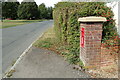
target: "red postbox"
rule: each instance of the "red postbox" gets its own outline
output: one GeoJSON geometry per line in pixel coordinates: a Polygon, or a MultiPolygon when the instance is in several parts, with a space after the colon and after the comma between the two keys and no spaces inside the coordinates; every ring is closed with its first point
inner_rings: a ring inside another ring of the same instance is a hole
{"type": "Polygon", "coordinates": [[[84,47],[84,28],[81,28],[81,47],[84,47]]]}

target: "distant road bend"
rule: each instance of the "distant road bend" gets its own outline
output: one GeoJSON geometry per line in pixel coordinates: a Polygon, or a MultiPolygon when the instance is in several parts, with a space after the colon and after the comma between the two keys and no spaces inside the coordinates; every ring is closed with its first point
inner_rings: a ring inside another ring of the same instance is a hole
{"type": "Polygon", "coordinates": [[[27,24],[13,27],[7,28],[2,29],[2,72],[5,73],[5,72],[12,64],[23,52],[26,48],[30,46],[31,43],[37,39],[37,37],[38,37],[49,28],[53,26],[53,20],[48,20],[50,21],[46,21],[34,23],[27,24]]]}

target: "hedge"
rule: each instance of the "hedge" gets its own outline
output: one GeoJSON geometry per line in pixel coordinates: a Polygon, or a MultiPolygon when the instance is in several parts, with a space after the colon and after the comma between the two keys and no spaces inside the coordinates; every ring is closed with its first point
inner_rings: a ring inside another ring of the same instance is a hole
{"type": "Polygon", "coordinates": [[[78,22],[78,18],[82,17],[91,16],[99,16],[106,17],[107,21],[108,22],[104,23],[103,30],[103,37],[102,41],[104,41],[108,39],[113,36],[116,31],[115,26],[114,28],[115,24],[115,21],[113,19],[113,15],[114,17],[113,13],[110,8],[106,6],[104,2],[60,2],[56,4],[53,12],[54,23],[54,27],[56,32],[56,35],[63,44],[68,45],[69,45],[70,53],[71,54],[73,55],[70,60],[73,60],[70,62],[77,63],[75,62],[79,61],[79,48],[80,50],[79,46],[80,35],[79,28],[80,28],[79,24],[81,23],[78,22]]]}

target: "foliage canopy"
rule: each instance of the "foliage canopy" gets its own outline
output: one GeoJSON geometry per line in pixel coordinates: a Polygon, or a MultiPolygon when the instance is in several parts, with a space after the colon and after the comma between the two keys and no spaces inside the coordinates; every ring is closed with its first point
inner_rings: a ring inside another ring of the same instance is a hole
{"type": "Polygon", "coordinates": [[[18,9],[18,13],[17,11],[18,15],[18,17],[21,19],[37,19],[38,17],[38,7],[36,3],[37,2],[22,2],[18,9]]]}
{"type": "Polygon", "coordinates": [[[19,2],[2,2],[2,14],[3,18],[10,18],[14,19],[18,18],[17,13],[18,8],[19,4],[19,2]]]}

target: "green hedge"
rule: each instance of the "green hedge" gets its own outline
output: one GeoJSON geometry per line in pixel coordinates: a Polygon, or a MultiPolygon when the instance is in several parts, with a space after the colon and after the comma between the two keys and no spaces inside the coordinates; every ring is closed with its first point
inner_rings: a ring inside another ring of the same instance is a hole
{"type": "Polygon", "coordinates": [[[79,48],[80,50],[79,46],[80,34],[79,30],[80,26],[79,25],[80,23],[78,22],[78,18],[82,17],[91,16],[101,16],[106,17],[108,21],[105,24],[104,22],[103,31],[103,41],[110,38],[110,37],[114,36],[114,32],[116,32],[115,28],[114,30],[115,23],[116,22],[112,19],[114,15],[113,14],[113,13],[110,8],[109,8],[104,4],[106,3],[100,2],[78,2],[80,3],[74,2],[58,2],[60,3],[56,4],[53,12],[54,23],[54,27],[56,32],[56,35],[63,44],[68,45],[69,45],[70,54],[74,55],[70,58],[70,59],[72,63],[75,63],[79,61],[79,48]]]}

